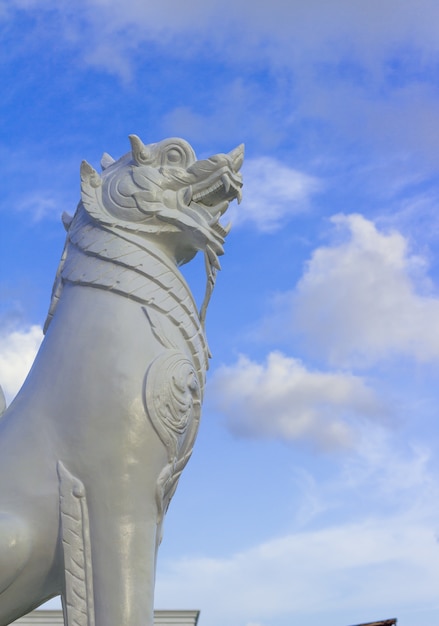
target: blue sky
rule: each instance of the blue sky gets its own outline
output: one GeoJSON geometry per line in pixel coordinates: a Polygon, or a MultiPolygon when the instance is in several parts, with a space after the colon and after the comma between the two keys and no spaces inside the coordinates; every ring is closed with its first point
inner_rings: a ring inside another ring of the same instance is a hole
{"type": "MultiPolygon", "coordinates": [[[[439,372],[439,5],[434,0],[325,1],[321,0],[216,1],[77,0],[0,0],[1,158],[2,169],[0,265],[0,379],[9,401],[18,390],[39,344],[53,280],[64,239],[61,212],[74,212],[79,196],[79,164],[83,158],[97,167],[104,150],[117,158],[129,150],[128,135],[135,132],[147,143],[178,135],[190,141],[200,158],[246,143],[244,202],[230,209],[234,223],[207,318],[207,333],[213,354],[201,430],[193,456],[168,513],[157,575],[156,608],[198,608],[202,626],[339,626],[393,617],[403,626],[437,623],[439,616],[439,477],[437,416],[439,372]]],[[[199,298],[204,288],[203,264],[195,261],[184,271],[199,298]]]]}

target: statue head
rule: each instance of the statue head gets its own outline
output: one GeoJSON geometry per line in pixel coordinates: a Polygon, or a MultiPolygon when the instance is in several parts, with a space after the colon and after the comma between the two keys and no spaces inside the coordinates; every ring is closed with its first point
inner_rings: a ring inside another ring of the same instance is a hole
{"type": "Polygon", "coordinates": [[[197,160],[191,145],[182,139],[173,138],[146,145],[135,135],[130,135],[131,151],[116,161],[105,153],[102,159],[102,174],[98,174],[88,163],[83,162],[81,169],[82,204],[91,217],[96,221],[148,237],[154,235],[160,239],[160,245],[168,249],[179,265],[192,258],[199,249],[214,257],[222,254],[224,240],[230,229],[230,225],[225,227],[219,222],[232,200],[241,200],[242,177],[239,171],[243,162],[245,148],[241,145],[227,154],[218,154],[203,160],[197,160]]]}

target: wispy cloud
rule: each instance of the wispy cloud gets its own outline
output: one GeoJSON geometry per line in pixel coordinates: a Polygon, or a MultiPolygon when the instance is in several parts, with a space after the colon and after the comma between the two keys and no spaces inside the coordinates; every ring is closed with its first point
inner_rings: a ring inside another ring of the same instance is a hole
{"type": "MultiPolygon", "coordinates": [[[[122,4],[113,0],[82,0],[73,6],[49,0],[10,0],[5,13],[20,32],[18,17],[29,14],[26,35],[39,43],[56,35],[56,46],[73,54],[70,61],[78,68],[85,67],[116,75],[126,82],[134,83],[141,64],[159,52],[161,58],[214,63],[222,78],[212,87],[199,90],[199,100],[213,111],[203,119],[184,96],[184,84],[181,99],[177,94],[174,112],[165,112],[164,127],[180,131],[186,127],[197,136],[244,136],[260,133],[262,139],[299,142],[304,129],[316,123],[317,129],[313,141],[313,150],[325,151],[325,145],[343,139],[342,156],[358,139],[364,145],[404,153],[408,149],[422,151],[413,162],[428,159],[430,168],[435,161],[439,132],[439,108],[435,83],[435,69],[439,56],[439,46],[433,25],[439,18],[439,8],[428,0],[421,0],[416,4],[391,0],[362,4],[339,0],[330,3],[277,0],[273,3],[262,3],[256,10],[248,0],[204,3],[194,0],[180,6],[172,0],[154,4],[129,0],[122,4]],[[250,87],[260,81],[260,71],[268,81],[262,96],[250,87]],[[246,76],[245,90],[235,86],[236,98],[231,91],[234,78],[246,76]],[[234,106],[226,107],[228,98],[234,106]]],[[[148,83],[143,74],[141,83],[148,83]]]]}
{"type": "Polygon", "coordinates": [[[218,367],[209,384],[211,402],[226,418],[227,427],[236,435],[254,438],[278,438],[288,442],[307,441],[326,449],[351,446],[356,435],[352,419],[375,419],[386,414],[386,408],[362,379],[349,374],[308,370],[301,361],[277,352],[271,352],[264,363],[259,363],[242,356],[234,365],[218,367]]]}
{"type": "MultiPolygon", "coordinates": [[[[216,59],[212,61],[219,72],[219,77],[214,72],[211,79],[210,89],[190,104],[178,104],[181,98],[177,92],[175,97],[177,104],[164,116],[162,125],[165,134],[182,135],[199,144],[207,141],[219,145],[230,143],[229,149],[234,148],[237,137],[242,141],[248,138],[252,144],[259,145],[265,151],[273,149],[284,137],[286,127],[290,127],[289,117],[291,110],[291,88],[276,77],[266,73],[262,84],[246,73],[236,72],[239,65],[231,66],[231,71],[224,75],[222,63],[216,59]],[[267,99],[267,89],[272,90],[272,96],[267,99]]],[[[183,97],[186,86],[182,84],[183,97]]]]}
{"type": "Polygon", "coordinates": [[[27,214],[32,222],[38,222],[44,219],[54,219],[58,220],[63,208],[66,204],[65,200],[55,196],[55,194],[49,191],[45,193],[39,193],[35,191],[33,193],[21,197],[16,206],[17,211],[27,214]]]}
{"type": "MultiPolygon", "coordinates": [[[[115,38],[123,30],[136,40],[161,39],[166,47],[171,36],[177,34],[184,35],[188,49],[199,50],[207,41],[211,41],[215,49],[226,42],[234,44],[223,52],[232,55],[240,43],[236,36],[241,35],[242,49],[249,48],[248,55],[254,54],[254,45],[264,39],[265,49],[282,57],[286,50],[297,54],[283,59],[284,63],[301,61],[315,49],[324,46],[328,57],[333,58],[341,49],[355,57],[355,52],[370,62],[384,50],[391,50],[399,43],[406,41],[422,49],[425,44],[434,50],[439,49],[433,24],[439,17],[439,8],[427,0],[420,0],[416,5],[389,0],[384,3],[353,4],[347,0],[336,0],[329,5],[313,0],[304,4],[298,0],[287,2],[279,0],[269,3],[261,3],[257,8],[248,0],[234,2],[214,0],[207,5],[197,0],[190,0],[183,5],[168,0],[152,5],[129,0],[122,5],[115,0],[81,0],[74,10],[53,0],[11,0],[6,6],[27,10],[47,8],[60,14],[68,13],[94,26],[97,36],[108,37],[111,33],[115,38]],[[304,53],[297,59],[300,49],[304,53]]],[[[126,46],[131,46],[127,39],[126,46]]]]}
{"type": "Polygon", "coordinates": [[[2,387],[9,404],[20,388],[32,364],[42,340],[43,336],[41,327],[34,325],[28,328],[10,331],[0,334],[0,384],[2,387]]]}
{"type": "Polygon", "coordinates": [[[434,582],[436,578],[438,546],[431,526],[423,520],[409,520],[403,514],[386,520],[370,518],[362,522],[341,524],[321,530],[296,533],[278,538],[224,559],[204,558],[187,559],[167,564],[160,572],[157,583],[157,601],[163,605],[171,598],[174,606],[187,606],[189,597],[202,609],[206,624],[221,624],[228,620],[229,613],[241,624],[249,620],[269,620],[284,615],[292,621],[304,622],[299,618],[319,614],[327,619],[329,612],[355,610],[370,619],[370,605],[372,597],[374,610],[391,611],[390,615],[412,608],[435,609],[437,596],[434,582]],[[217,589],[228,602],[218,604],[217,589]]]}
{"type": "Polygon", "coordinates": [[[24,142],[21,136],[19,141],[17,140],[12,148],[0,142],[0,158],[2,162],[4,174],[8,181],[0,201],[0,212],[12,212],[22,213],[23,217],[34,223],[47,219],[59,219],[64,210],[73,211],[78,199],[79,164],[82,158],[74,153],[70,154],[62,142],[50,141],[39,144],[28,139],[24,142]]]}
{"type": "MultiPolygon", "coordinates": [[[[360,622],[374,617],[370,614],[371,602],[375,611],[383,611],[375,618],[397,616],[404,621],[403,615],[412,612],[416,621],[416,613],[422,610],[434,613],[438,601],[435,583],[439,548],[436,537],[437,525],[437,489],[426,455],[404,451],[391,439],[384,438],[378,454],[364,454],[356,471],[348,471],[349,462],[335,479],[322,477],[314,491],[316,518],[306,529],[295,527],[291,532],[253,546],[249,549],[219,558],[187,558],[160,564],[157,592],[158,602],[173,602],[177,606],[186,606],[189,601],[200,607],[208,626],[225,623],[229,611],[244,624],[248,621],[269,622],[274,618],[278,621],[283,616],[286,624],[297,621],[304,624],[321,623],[322,616],[331,623],[331,612],[340,617],[340,612],[354,620],[354,610],[360,622]],[[217,605],[217,589],[227,598],[227,603],[217,605]],[[331,511],[331,523],[319,513],[331,511]],[[417,480],[409,480],[413,470],[417,480]],[[399,480],[404,474],[407,480],[399,480]]],[[[309,492],[309,481],[304,484],[303,497],[293,503],[299,515],[309,492]]],[[[285,491],[285,499],[292,497],[285,491]]]]}

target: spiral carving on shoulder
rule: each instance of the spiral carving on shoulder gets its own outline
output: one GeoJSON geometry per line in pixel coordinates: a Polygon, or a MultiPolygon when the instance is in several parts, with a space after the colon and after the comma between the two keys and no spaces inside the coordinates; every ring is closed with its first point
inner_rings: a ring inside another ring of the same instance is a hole
{"type": "Polygon", "coordinates": [[[198,427],[201,407],[201,393],[199,381],[193,364],[184,354],[177,350],[168,350],[156,358],[149,367],[145,377],[144,392],[144,402],[146,411],[153,426],[168,452],[168,460],[173,461],[185,453],[192,447],[198,427]]]}

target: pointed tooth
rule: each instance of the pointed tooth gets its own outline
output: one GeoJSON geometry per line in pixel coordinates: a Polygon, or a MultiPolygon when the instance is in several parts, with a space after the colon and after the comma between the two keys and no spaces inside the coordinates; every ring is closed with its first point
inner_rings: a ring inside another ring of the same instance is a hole
{"type": "Polygon", "coordinates": [[[238,191],[237,192],[236,195],[238,204],[240,204],[242,200],[242,192],[240,188],[236,190],[238,191]]]}
{"type": "Polygon", "coordinates": [[[232,227],[232,222],[230,222],[225,226],[223,228],[224,232],[226,237],[229,233],[232,227]]]}
{"type": "Polygon", "coordinates": [[[221,178],[221,180],[223,184],[225,193],[228,193],[229,189],[230,189],[231,183],[230,179],[227,174],[224,174],[221,178]]]}
{"type": "Polygon", "coordinates": [[[221,270],[221,268],[217,255],[209,245],[206,246],[206,251],[209,261],[213,267],[214,267],[218,270],[221,270]]]}
{"type": "Polygon", "coordinates": [[[185,190],[183,196],[184,203],[187,205],[189,205],[192,200],[194,199],[192,193],[192,186],[188,186],[185,190]]]}
{"type": "Polygon", "coordinates": [[[228,208],[229,206],[229,201],[225,200],[215,206],[216,212],[217,210],[217,215],[220,216],[224,214],[228,208]]]}

